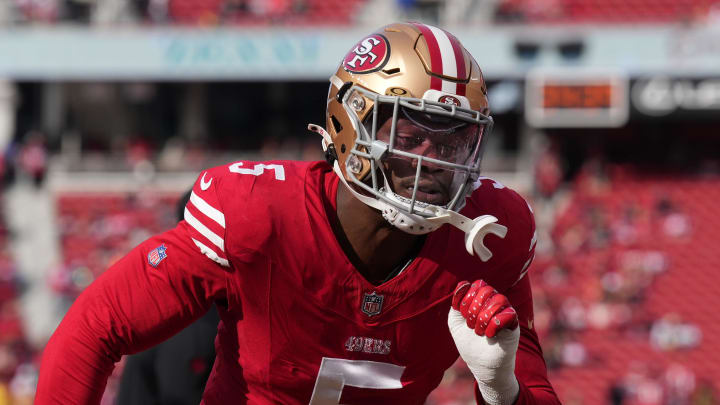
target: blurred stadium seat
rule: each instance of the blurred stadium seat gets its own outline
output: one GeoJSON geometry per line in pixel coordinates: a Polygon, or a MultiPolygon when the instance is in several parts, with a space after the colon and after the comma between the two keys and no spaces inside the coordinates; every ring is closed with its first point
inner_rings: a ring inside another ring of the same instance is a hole
{"type": "Polygon", "coordinates": [[[584,24],[588,23],[605,24],[651,24],[689,22],[703,20],[711,9],[717,6],[720,2],[713,0],[704,1],[686,0],[666,0],[662,1],[644,0],[612,0],[608,1],[592,0],[554,0],[544,1],[522,0],[504,0],[498,7],[498,16],[501,21],[512,22],[520,22],[534,24],[546,23],[559,24],[584,24]]]}
{"type": "MultiPolygon", "coordinates": [[[[632,168],[622,167],[612,171],[601,187],[589,187],[585,181],[576,181],[568,208],[558,216],[553,232],[556,249],[548,256],[540,257],[535,268],[535,284],[549,303],[544,304],[542,311],[550,311],[542,333],[547,354],[560,353],[559,358],[550,362],[556,387],[566,399],[581,392],[585,404],[605,404],[612,386],[627,386],[627,403],[642,403],[636,391],[638,383],[631,380],[639,368],[643,376],[666,393],[673,389],[663,377],[673,367],[683,367],[695,379],[718,381],[720,370],[706,360],[716,357],[714,343],[720,338],[718,326],[711,321],[712,313],[697,309],[716,301],[715,295],[708,287],[709,278],[720,259],[717,250],[710,247],[717,243],[716,215],[712,213],[712,198],[720,189],[720,180],[688,175],[634,174],[632,168]],[[663,347],[655,347],[651,341],[651,331],[658,321],[668,316],[699,329],[701,336],[682,342],[678,329],[668,332],[677,339],[663,347]],[[577,342],[587,353],[582,361],[568,363],[562,358],[563,346],[569,341],[577,342]],[[579,319],[569,320],[561,308],[570,301],[578,305],[579,319]],[[559,266],[564,267],[565,278],[554,274],[559,266]]],[[[691,390],[680,403],[690,403],[691,390]]]]}
{"type": "Polygon", "coordinates": [[[63,263],[55,271],[53,278],[53,287],[58,292],[73,298],[105,269],[111,265],[130,249],[150,236],[174,227],[176,222],[176,204],[179,197],[178,193],[166,194],[147,191],[139,193],[129,192],[125,193],[111,192],[63,193],[56,196],[57,206],[57,216],[63,259],[63,263]]]}

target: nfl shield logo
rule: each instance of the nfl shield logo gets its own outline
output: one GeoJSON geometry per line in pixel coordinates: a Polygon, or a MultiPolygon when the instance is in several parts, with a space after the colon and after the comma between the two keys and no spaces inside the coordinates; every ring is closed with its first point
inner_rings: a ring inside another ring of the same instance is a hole
{"type": "Polygon", "coordinates": [[[154,249],[148,253],[148,260],[149,264],[156,268],[162,260],[167,257],[166,251],[167,249],[164,244],[154,249]]]}
{"type": "Polygon", "coordinates": [[[382,308],[384,296],[376,294],[376,292],[369,293],[371,294],[365,293],[364,295],[361,307],[362,312],[369,316],[374,316],[380,314],[382,308]]]}

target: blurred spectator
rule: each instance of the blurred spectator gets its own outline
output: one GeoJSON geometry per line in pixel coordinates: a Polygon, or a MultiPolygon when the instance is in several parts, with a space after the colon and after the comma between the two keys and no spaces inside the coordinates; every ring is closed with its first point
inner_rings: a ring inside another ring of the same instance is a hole
{"type": "Polygon", "coordinates": [[[516,0],[506,0],[501,2],[497,10],[496,21],[501,22],[517,23],[528,21],[540,22],[547,21],[555,21],[565,15],[563,1],[557,0],[544,0],[538,1],[516,0]]]}
{"type": "Polygon", "coordinates": [[[85,24],[89,24],[92,9],[95,4],[96,0],[64,0],[64,20],[85,24]]]}
{"type": "Polygon", "coordinates": [[[685,214],[675,211],[666,216],[662,224],[662,228],[666,236],[674,238],[682,238],[686,236],[690,233],[691,228],[690,223],[688,218],[685,214]]]}
{"type": "Polygon", "coordinates": [[[564,343],[562,354],[562,362],[564,366],[571,367],[577,367],[582,366],[586,364],[588,360],[588,354],[586,349],[584,345],[579,341],[573,338],[574,339],[570,339],[564,343]]]}
{"type": "MultiPolygon", "coordinates": [[[[13,6],[12,2],[6,1],[2,1],[0,4],[0,27],[1,27],[10,22],[14,19],[13,6]]],[[[0,399],[0,405],[2,402],[0,399]]]]}
{"type": "Polygon", "coordinates": [[[689,368],[678,363],[672,363],[663,369],[644,362],[632,362],[624,376],[609,386],[607,397],[610,405],[687,405],[714,404],[714,391],[712,385],[705,382],[696,383],[695,373],[689,368]]]}
{"type": "Polygon", "coordinates": [[[626,396],[626,392],[622,382],[614,382],[610,387],[608,391],[608,399],[610,405],[623,405],[625,401],[626,396]]]}
{"type": "Polygon", "coordinates": [[[6,168],[5,155],[2,153],[0,153],[0,191],[5,185],[5,178],[6,168]]]}
{"type": "Polygon", "coordinates": [[[669,366],[664,373],[665,397],[665,405],[689,405],[691,397],[696,388],[695,375],[692,370],[678,363],[674,363],[669,366]]]}
{"type": "Polygon", "coordinates": [[[587,324],[587,320],[586,311],[582,302],[575,297],[569,297],[564,300],[560,310],[560,318],[567,327],[573,330],[582,330],[586,328],[587,324]]]}
{"type": "Polygon", "coordinates": [[[536,163],[535,170],[535,182],[538,193],[545,198],[551,198],[560,186],[563,174],[557,149],[553,147],[549,147],[541,154],[536,163]]]}
{"type": "Polygon", "coordinates": [[[699,381],[696,389],[692,395],[690,401],[690,405],[716,405],[720,399],[717,394],[712,382],[704,380],[699,381]]]}
{"type": "Polygon", "coordinates": [[[706,24],[710,26],[720,26],[720,4],[712,4],[708,8],[706,20],[706,24]]]}
{"type": "Polygon", "coordinates": [[[135,0],[134,5],[135,3],[139,15],[145,17],[149,22],[156,23],[163,23],[169,20],[169,0],[135,0]]]}
{"type": "MultiPolygon", "coordinates": [[[[90,18],[92,23],[98,25],[119,24],[134,23],[139,21],[141,16],[151,15],[151,7],[156,4],[158,0],[139,0],[94,0],[94,6],[90,18]]],[[[160,23],[165,22],[166,18],[161,18],[153,21],[160,23]]],[[[159,1],[166,2],[166,0],[159,1]]]]}
{"type": "Polygon", "coordinates": [[[128,167],[135,168],[139,165],[149,161],[154,153],[150,144],[141,136],[135,136],[130,139],[125,149],[125,159],[128,167]]]}
{"type": "Polygon", "coordinates": [[[641,240],[649,237],[651,232],[650,227],[649,213],[643,206],[634,201],[628,201],[623,204],[619,218],[614,220],[612,226],[613,237],[614,241],[622,245],[629,246],[636,244],[641,240]]]}
{"type": "Polygon", "coordinates": [[[11,395],[13,399],[12,404],[15,405],[32,405],[34,399],[38,376],[38,368],[31,362],[27,362],[18,366],[17,370],[9,385],[11,395]]]}
{"type": "Polygon", "coordinates": [[[660,196],[655,205],[655,213],[658,218],[663,234],[670,238],[677,239],[681,239],[687,237],[691,231],[691,226],[689,217],[678,208],[668,196],[660,196]]]}
{"type": "Polygon", "coordinates": [[[250,9],[249,0],[226,0],[221,6],[219,14],[220,16],[220,21],[224,23],[230,23],[245,16],[249,15],[250,9]]]}
{"type": "Polygon", "coordinates": [[[60,13],[61,0],[14,0],[17,8],[19,10],[21,18],[27,21],[34,22],[54,22],[58,20],[60,13]]]}
{"type": "Polygon", "coordinates": [[[597,302],[592,304],[588,312],[588,323],[592,328],[601,330],[611,328],[615,330],[621,330],[619,329],[632,321],[632,311],[628,305],[624,303],[611,303],[597,302]]]}
{"type": "Polygon", "coordinates": [[[610,182],[606,168],[606,163],[603,159],[600,151],[593,151],[585,162],[576,177],[575,182],[577,191],[585,195],[592,196],[601,194],[608,191],[610,182]]]}
{"type": "Polygon", "coordinates": [[[631,363],[622,383],[630,403],[637,405],[661,405],[663,397],[663,388],[661,383],[658,379],[658,375],[657,371],[647,364],[642,362],[631,363]]]}
{"type": "Polygon", "coordinates": [[[44,143],[45,142],[43,134],[36,131],[32,131],[26,136],[26,140],[20,153],[20,165],[24,172],[30,175],[35,185],[39,187],[44,180],[47,168],[47,154],[44,143]]]}
{"type": "MultiPolygon", "coordinates": [[[[4,153],[7,146],[11,141],[14,135],[18,101],[18,93],[15,83],[0,78],[0,154],[4,153]]],[[[3,14],[2,6],[0,4],[0,25],[2,24],[3,14]]]]}
{"type": "Polygon", "coordinates": [[[683,322],[679,314],[675,313],[668,313],[653,323],[650,332],[650,342],[654,348],[665,351],[684,349],[688,349],[697,346],[700,342],[702,335],[700,328],[693,324],[683,322]]]}
{"type": "Polygon", "coordinates": [[[168,0],[168,7],[169,15],[173,22],[184,24],[199,25],[217,25],[223,0],[168,0]]]}

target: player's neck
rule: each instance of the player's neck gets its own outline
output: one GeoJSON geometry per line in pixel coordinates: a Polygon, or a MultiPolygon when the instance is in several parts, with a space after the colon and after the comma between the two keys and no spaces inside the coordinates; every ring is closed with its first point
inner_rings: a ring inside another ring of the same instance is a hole
{"type": "Polygon", "coordinates": [[[418,251],[417,247],[425,238],[406,233],[390,225],[382,216],[380,212],[368,206],[357,199],[344,187],[340,184],[337,195],[337,216],[339,223],[333,229],[340,244],[353,265],[370,281],[377,284],[386,279],[405,263],[418,251]]]}

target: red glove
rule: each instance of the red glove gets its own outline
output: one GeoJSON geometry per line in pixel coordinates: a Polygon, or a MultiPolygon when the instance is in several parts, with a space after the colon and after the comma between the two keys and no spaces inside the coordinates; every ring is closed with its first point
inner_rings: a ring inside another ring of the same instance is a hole
{"type": "Polygon", "coordinates": [[[516,312],[509,302],[506,296],[499,293],[491,286],[482,280],[478,280],[471,284],[466,281],[460,282],[456,287],[452,302],[452,308],[459,311],[466,320],[467,326],[475,331],[480,336],[494,337],[499,330],[506,328],[512,330],[518,326],[518,317],[516,312]]]}

